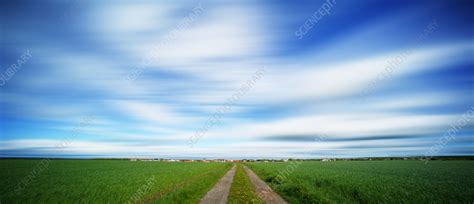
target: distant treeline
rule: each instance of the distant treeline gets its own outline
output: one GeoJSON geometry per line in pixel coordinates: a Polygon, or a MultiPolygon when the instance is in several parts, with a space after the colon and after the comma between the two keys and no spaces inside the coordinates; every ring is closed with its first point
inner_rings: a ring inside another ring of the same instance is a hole
{"type": "MultiPolygon", "coordinates": [[[[319,161],[323,160],[350,161],[357,161],[378,160],[474,160],[474,156],[439,156],[435,157],[431,157],[429,158],[423,157],[374,157],[354,158],[334,158],[320,159],[322,158],[314,159],[289,159],[289,161],[301,161],[299,160],[308,161],[319,161]]],[[[265,161],[263,160],[255,160],[258,161],[265,161]]]]}
{"type": "MultiPolygon", "coordinates": [[[[237,160],[235,161],[248,162],[255,162],[269,161],[275,162],[298,161],[352,161],[383,160],[474,160],[474,156],[436,156],[428,158],[419,156],[419,157],[413,156],[415,157],[368,157],[346,158],[325,158],[303,159],[299,158],[277,159],[245,159],[237,160]]],[[[62,160],[129,160],[133,158],[50,158],[46,157],[42,158],[38,157],[0,157],[0,161],[2,159],[36,159],[41,160],[39,159],[62,160]]],[[[154,158],[146,158],[149,159],[168,160],[170,159],[154,158]]],[[[193,159],[196,161],[207,160],[205,159],[193,159]]]]}

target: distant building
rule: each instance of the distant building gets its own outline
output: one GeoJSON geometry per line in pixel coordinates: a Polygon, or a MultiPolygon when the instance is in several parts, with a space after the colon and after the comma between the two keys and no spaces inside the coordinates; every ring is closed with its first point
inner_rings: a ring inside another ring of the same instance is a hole
{"type": "Polygon", "coordinates": [[[194,160],[181,160],[181,162],[194,162],[194,160]]]}

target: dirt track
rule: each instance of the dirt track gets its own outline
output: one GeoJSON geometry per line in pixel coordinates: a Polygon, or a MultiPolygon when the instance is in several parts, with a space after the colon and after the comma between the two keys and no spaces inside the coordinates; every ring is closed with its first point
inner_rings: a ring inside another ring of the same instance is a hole
{"type": "Polygon", "coordinates": [[[205,197],[201,199],[200,203],[203,204],[226,204],[228,199],[228,197],[232,183],[236,170],[236,166],[234,165],[231,170],[228,171],[218,182],[205,196],[205,197]]]}
{"type": "Polygon", "coordinates": [[[247,174],[255,188],[257,194],[265,203],[270,204],[286,204],[288,203],[284,200],[276,193],[263,181],[251,170],[248,167],[244,166],[244,168],[247,174]]]}

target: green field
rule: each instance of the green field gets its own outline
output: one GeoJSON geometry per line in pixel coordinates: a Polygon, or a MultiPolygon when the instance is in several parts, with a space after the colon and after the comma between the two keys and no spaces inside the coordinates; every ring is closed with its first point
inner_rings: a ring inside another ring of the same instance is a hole
{"type": "Polygon", "coordinates": [[[324,162],[319,161],[296,163],[289,162],[273,163],[246,163],[252,169],[277,192],[290,203],[472,203],[474,199],[474,161],[431,161],[426,164],[421,161],[346,161],[324,162]]]}
{"type": "Polygon", "coordinates": [[[22,180],[28,177],[41,160],[0,160],[0,202],[5,203],[130,203],[138,202],[173,203],[196,203],[233,165],[224,163],[186,163],[152,162],[116,160],[52,160],[48,167],[36,175],[29,184],[20,191],[15,191],[22,180]]]}
{"type": "Polygon", "coordinates": [[[234,177],[229,196],[228,201],[231,204],[249,203],[253,203],[258,204],[263,202],[257,195],[254,187],[243,168],[242,165],[238,164],[236,173],[234,177]]]}
{"type": "MultiPolygon", "coordinates": [[[[231,167],[232,163],[212,163],[154,162],[115,160],[50,160],[48,167],[34,173],[35,169],[42,160],[4,159],[0,161],[0,203],[197,203],[231,167]],[[19,191],[18,187],[26,178],[31,178],[19,191]]],[[[421,161],[379,161],[291,162],[245,163],[277,192],[290,203],[472,203],[474,199],[474,161],[431,161],[426,164],[421,161]]],[[[260,203],[253,186],[239,163],[231,188],[229,203],[260,203]]]]}

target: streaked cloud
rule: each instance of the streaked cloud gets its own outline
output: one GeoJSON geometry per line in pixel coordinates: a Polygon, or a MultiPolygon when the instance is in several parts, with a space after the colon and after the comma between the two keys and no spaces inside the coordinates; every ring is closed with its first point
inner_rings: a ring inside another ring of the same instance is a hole
{"type": "MultiPolygon", "coordinates": [[[[242,2],[226,3],[214,1],[188,2],[130,2],[126,1],[102,2],[76,2],[72,13],[67,3],[50,1],[40,3],[28,1],[22,3],[2,2],[2,7],[14,11],[1,13],[4,36],[0,41],[3,48],[0,52],[2,72],[27,49],[33,56],[11,80],[0,88],[1,156],[124,157],[129,156],[180,157],[311,157],[393,156],[422,155],[474,104],[472,22],[464,20],[472,18],[470,1],[453,2],[407,1],[381,3],[374,1],[357,2],[359,10],[355,13],[352,2],[338,2],[331,7],[331,12],[315,25],[300,39],[294,32],[327,1],[275,2],[242,2]],[[265,67],[265,75],[191,148],[186,144],[190,137],[261,67],[265,67]],[[93,115],[95,120],[85,128],[62,153],[54,153],[51,149],[87,115],[93,115]],[[419,43],[416,38],[436,19],[437,27],[419,43]],[[408,55],[387,74],[387,67],[394,59],[409,51],[408,55]],[[141,66],[140,71],[131,81],[123,80],[141,66]],[[325,140],[313,141],[316,136],[325,140]]],[[[474,121],[470,120],[438,154],[442,155],[471,154],[474,121]]]]}

